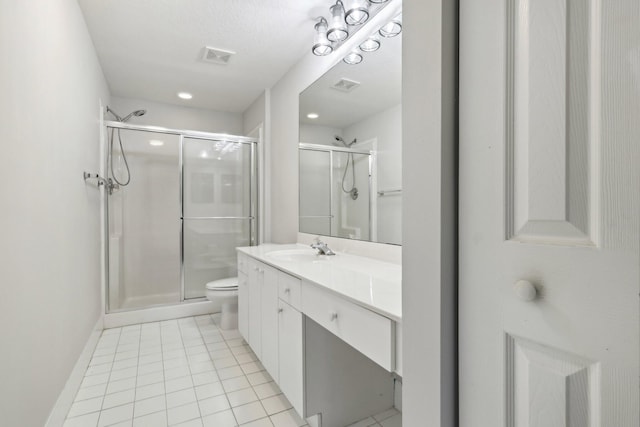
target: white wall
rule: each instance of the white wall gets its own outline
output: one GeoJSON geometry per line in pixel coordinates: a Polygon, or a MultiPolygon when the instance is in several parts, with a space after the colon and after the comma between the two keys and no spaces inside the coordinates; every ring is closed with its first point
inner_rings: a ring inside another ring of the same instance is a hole
{"type": "Polygon", "coordinates": [[[3,232],[0,241],[0,378],[0,424],[8,426],[43,426],[53,406],[102,311],[101,298],[100,200],[98,189],[83,182],[82,171],[96,173],[99,169],[99,100],[108,101],[108,90],[80,10],[75,0],[18,1],[0,0],[0,50],[4,58],[0,63],[0,139],[3,149],[0,158],[0,192],[3,201],[0,216],[3,232]]]}
{"type": "Polygon", "coordinates": [[[266,93],[262,92],[258,98],[242,113],[243,127],[243,131],[242,135],[247,136],[259,126],[265,122],[266,106],[266,93]]]}
{"type": "MultiPolygon", "coordinates": [[[[134,110],[144,109],[148,112],[143,116],[135,117],[130,120],[131,124],[152,125],[175,129],[194,130],[217,133],[225,133],[235,135],[243,135],[243,119],[242,114],[238,113],[221,112],[212,110],[160,103],[146,100],[117,97],[113,96],[109,106],[121,116],[127,115],[134,110]]],[[[112,116],[108,115],[106,120],[113,120],[112,116]]]]}
{"type": "Polygon", "coordinates": [[[403,355],[403,425],[410,426],[447,427],[457,425],[456,379],[456,233],[457,215],[456,211],[457,141],[456,129],[457,31],[457,2],[446,0],[404,0],[403,21],[403,222],[403,355]]]}
{"type": "Polygon", "coordinates": [[[302,123],[299,130],[300,135],[299,138],[299,142],[304,143],[324,145],[333,145],[335,135],[342,136],[342,129],[319,125],[306,124],[302,123]]]}

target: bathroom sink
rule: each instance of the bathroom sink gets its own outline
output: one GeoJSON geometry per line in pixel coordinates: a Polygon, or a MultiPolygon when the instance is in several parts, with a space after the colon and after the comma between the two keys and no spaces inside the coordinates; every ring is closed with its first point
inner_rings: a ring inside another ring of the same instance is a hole
{"type": "Polygon", "coordinates": [[[266,254],[266,257],[270,258],[276,261],[291,262],[321,262],[326,261],[333,256],[322,255],[318,255],[315,250],[311,249],[294,249],[292,250],[283,250],[271,252],[266,254]]]}

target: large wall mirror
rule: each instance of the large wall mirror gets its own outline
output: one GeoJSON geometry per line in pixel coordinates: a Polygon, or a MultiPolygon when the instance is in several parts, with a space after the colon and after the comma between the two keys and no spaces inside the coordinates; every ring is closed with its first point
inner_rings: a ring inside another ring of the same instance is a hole
{"type": "Polygon", "coordinates": [[[299,228],[300,232],[392,244],[401,244],[402,177],[401,170],[402,135],[401,130],[401,35],[389,38],[379,37],[380,48],[372,52],[361,52],[363,61],[354,65],[340,62],[300,94],[299,184],[299,228]]]}

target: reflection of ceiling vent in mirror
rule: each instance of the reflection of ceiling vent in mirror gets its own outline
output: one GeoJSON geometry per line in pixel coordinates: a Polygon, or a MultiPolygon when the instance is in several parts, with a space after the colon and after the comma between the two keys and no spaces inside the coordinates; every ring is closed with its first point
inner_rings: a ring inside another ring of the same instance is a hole
{"type": "Polygon", "coordinates": [[[223,64],[223,65],[227,64],[233,55],[235,55],[235,52],[216,48],[206,46],[204,49],[204,52],[202,58],[204,61],[219,64],[223,64]]]}
{"type": "Polygon", "coordinates": [[[332,86],[331,87],[331,88],[344,92],[350,92],[352,91],[360,85],[360,83],[356,81],[350,80],[345,78],[341,78],[337,83],[332,86]]]}

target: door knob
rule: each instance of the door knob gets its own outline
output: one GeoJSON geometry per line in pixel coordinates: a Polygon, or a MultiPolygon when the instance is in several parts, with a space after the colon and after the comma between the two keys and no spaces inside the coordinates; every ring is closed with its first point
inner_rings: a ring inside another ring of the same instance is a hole
{"type": "Polygon", "coordinates": [[[514,288],[516,294],[521,300],[526,301],[533,301],[537,296],[537,291],[534,285],[530,281],[524,280],[520,280],[515,283],[514,288]]]}

